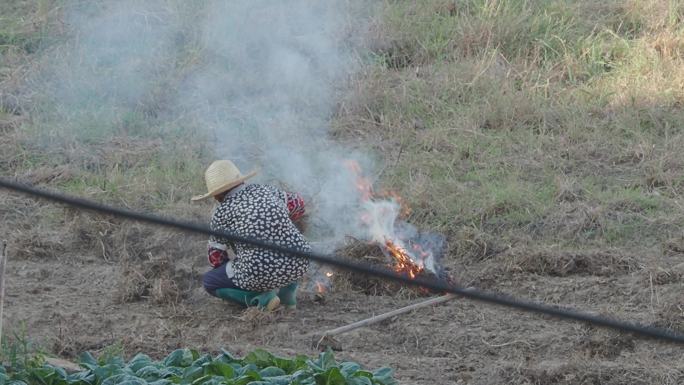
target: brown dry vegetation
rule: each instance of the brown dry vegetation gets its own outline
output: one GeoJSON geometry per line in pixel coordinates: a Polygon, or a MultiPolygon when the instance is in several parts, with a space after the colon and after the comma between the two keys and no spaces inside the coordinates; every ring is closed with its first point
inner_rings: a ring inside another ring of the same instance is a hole
{"type": "MultiPolygon", "coordinates": [[[[446,234],[449,242],[444,265],[463,284],[680,331],[684,330],[684,304],[681,297],[684,272],[684,133],[684,4],[676,0],[568,1],[383,1],[372,25],[368,52],[362,54],[365,65],[339,95],[331,136],[381,155],[384,165],[379,179],[384,187],[398,191],[412,207],[410,223],[446,234]]],[[[0,235],[10,240],[5,324],[10,333],[24,334],[43,350],[70,358],[85,350],[99,352],[115,344],[130,356],[139,351],[159,356],[185,345],[210,351],[224,348],[241,353],[258,346],[283,354],[312,353],[309,333],[333,328],[416,301],[417,293],[340,272],[324,302],[305,292],[296,313],[253,314],[205,295],[198,276],[205,271],[204,238],[169,231],[35,201],[4,191],[0,196],[0,235]]],[[[78,136],[82,117],[70,116],[54,125],[43,115],[39,98],[24,87],[43,56],[69,36],[62,12],[68,1],[0,2],[0,171],[1,175],[119,206],[204,223],[211,206],[190,204],[187,197],[202,189],[200,175],[212,152],[203,131],[178,127],[141,110],[84,140],[78,136]]],[[[680,347],[460,299],[341,336],[343,357],[370,366],[392,366],[401,384],[683,384],[684,366],[680,347]]],[[[378,262],[377,250],[359,248],[340,251],[365,261],[378,262]]],[[[164,109],[163,93],[152,95],[148,106],[164,109]]],[[[188,64],[195,58],[191,52],[177,61],[188,64]]]]}

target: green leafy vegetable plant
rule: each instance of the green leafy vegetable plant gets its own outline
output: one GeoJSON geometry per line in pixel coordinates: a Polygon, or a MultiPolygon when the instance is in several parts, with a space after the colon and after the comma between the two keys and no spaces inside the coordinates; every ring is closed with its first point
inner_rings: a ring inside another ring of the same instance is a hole
{"type": "Polygon", "coordinates": [[[107,355],[97,358],[86,352],[80,356],[79,362],[84,371],[68,374],[61,368],[52,366],[41,360],[33,360],[34,364],[20,368],[0,367],[0,385],[176,385],[369,385],[394,385],[393,372],[390,368],[381,368],[375,371],[363,370],[359,364],[352,362],[337,362],[331,351],[320,353],[316,359],[301,355],[290,358],[279,357],[264,350],[256,350],[248,354],[243,358],[237,358],[225,350],[217,356],[213,356],[189,349],[177,349],[162,360],[156,361],[144,354],[136,354],[128,363],[119,355],[107,355]]]}

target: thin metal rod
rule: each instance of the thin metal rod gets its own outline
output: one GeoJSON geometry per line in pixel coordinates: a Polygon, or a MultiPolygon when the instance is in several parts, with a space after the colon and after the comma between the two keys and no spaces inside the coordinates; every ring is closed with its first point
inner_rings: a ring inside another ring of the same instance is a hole
{"type": "Polygon", "coordinates": [[[413,310],[445,302],[457,298],[457,296],[452,294],[447,294],[436,297],[398,309],[362,320],[334,329],[327,331],[322,334],[323,337],[336,335],[348,332],[355,329],[373,324],[398,315],[409,312],[413,310]]]}

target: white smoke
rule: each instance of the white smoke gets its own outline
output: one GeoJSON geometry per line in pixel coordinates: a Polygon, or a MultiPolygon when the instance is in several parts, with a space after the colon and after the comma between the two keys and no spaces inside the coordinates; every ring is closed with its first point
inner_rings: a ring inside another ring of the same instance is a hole
{"type": "Polygon", "coordinates": [[[335,90],[356,70],[355,38],[362,36],[363,30],[350,30],[351,20],[359,25],[350,3],[342,1],[321,1],[299,0],[286,2],[258,0],[246,2],[213,2],[202,30],[203,63],[185,81],[179,94],[179,106],[191,119],[211,128],[215,136],[217,157],[235,160],[242,169],[260,168],[260,174],[256,181],[272,182],[277,181],[304,195],[309,203],[311,236],[328,240],[327,245],[333,245],[345,235],[356,232],[358,193],[354,186],[354,177],[344,166],[344,159],[354,158],[370,168],[369,159],[329,139],[329,120],[334,111],[336,97],[335,90]]]}
{"type": "Polygon", "coordinates": [[[48,52],[38,77],[32,78],[42,111],[34,115],[55,135],[70,133],[80,136],[104,137],[121,134],[138,134],[149,127],[176,125],[209,133],[213,139],[214,157],[234,160],[243,171],[261,170],[254,182],[279,183],[303,194],[308,201],[310,238],[327,252],[347,235],[360,236],[358,225],[359,200],[353,174],[344,166],[345,159],[354,159],[366,170],[372,170],[373,162],[369,157],[331,140],[329,133],[330,118],[334,114],[338,91],[355,72],[358,60],[356,51],[363,42],[365,20],[371,13],[370,1],[263,0],[187,2],[183,0],[124,0],[115,2],[74,2],[64,9],[70,38],[66,43],[48,52]]]}

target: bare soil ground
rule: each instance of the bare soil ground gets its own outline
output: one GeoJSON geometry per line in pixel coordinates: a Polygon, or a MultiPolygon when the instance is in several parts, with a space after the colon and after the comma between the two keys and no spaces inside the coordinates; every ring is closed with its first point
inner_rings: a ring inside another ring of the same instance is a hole
{"type": "MultiPolygon", "coordinates": [[[[291,313],[280,311],[266,316],[206,295],[201,287],[200,274],[206,270],[202,238],[168,237],[163,246],[193,255],[184,257],[164,257],[152,254],[144,261],[105,260],[100,252],[76,255],[66,251],[44,257],[27,257],[12,246],[7,273],[6,324],[14,333],[22,331],[47,351],[70,359],[84,351],[98,352],[118,344],[128,356],[141,351],[159,357],[178,347],[192,347],[215,352],[222,347],[240,354],[260,346],[281,354],[316,354],[311,335],[419,301],[406,290],[396,295],[368,295],[340,282],[327,293],[323,302],[316,300],[312,293],[301,292],[298,309],[291,313]]],[[[343,349],[337,358],[357,361],[372,368],[387,365],[396,369],[396,376],[401,384],[552,384],[678,384],[684,379],[680,347],[582,325],[459,299],[431,308],[427,308],[339,336],[343,349]]],[[[590,255],[557,255],[551,251],[509,250],[478,263],[465,263],[450,255],[446,264],[459,279],[492,290],[665,327],[682,327],[681,276],[684,272],[681,250],[668,256],[667,269],[648,269],[654,257],[644,254],[622,255],[602,250],[590,255]]]]}

